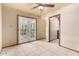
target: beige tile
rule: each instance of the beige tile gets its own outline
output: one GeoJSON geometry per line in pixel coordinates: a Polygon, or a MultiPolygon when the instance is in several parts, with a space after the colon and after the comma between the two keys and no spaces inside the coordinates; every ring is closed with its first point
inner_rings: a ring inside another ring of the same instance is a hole
{"type": "Polygon", "coordinates": [[[3,49],[0,55],[5,56],[79,56],[79,53],[77,53],[73,51],[63,48],[58,46],[58,40],[53,41],[49,43],[50,42],[46,42],[45,40],[36,40],[38,41],[34,41],[32,42],[19,45],[6,48],[3,49]]]}

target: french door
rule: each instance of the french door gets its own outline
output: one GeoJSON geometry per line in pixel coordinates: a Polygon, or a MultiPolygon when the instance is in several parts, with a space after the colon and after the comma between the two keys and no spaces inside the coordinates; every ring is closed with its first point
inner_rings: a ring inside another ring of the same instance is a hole
{"type": "Polygon", "coordinates": [[[35,40],[36,40],[36,19],[27,17],[19,16],[18,17],[18,44],[28,42],[35,40]]]}

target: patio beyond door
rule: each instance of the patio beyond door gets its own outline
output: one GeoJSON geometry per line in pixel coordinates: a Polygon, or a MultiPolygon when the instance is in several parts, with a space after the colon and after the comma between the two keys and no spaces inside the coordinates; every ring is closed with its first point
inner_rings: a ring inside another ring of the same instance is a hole
{"type": "Polygon", "coordinates": [[[36,40],[36,19],[28,17],[18,16],[18,44],[28,42],[35,40],[36,40]]]}

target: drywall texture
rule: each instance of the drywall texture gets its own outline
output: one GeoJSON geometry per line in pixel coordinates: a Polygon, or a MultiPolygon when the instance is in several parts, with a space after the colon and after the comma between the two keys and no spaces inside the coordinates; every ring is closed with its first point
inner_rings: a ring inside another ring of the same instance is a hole
{"type": "Polygon", "coordinates": [[[1,37],[3,37],[2,42],[2,46],[4,47],[17,44],[17,15],[27,16],[37,18],[37,39],[38,39],[44,38],[44,25],[43,27],[44,24],[39,16],[33,15],[34,14],[30,14],[26,12],[25,12],[15,9],[9,7],[3,6],[2,7],[2,17],[3,15],[2,19],[3,17],[2,23],[2,27],[3,31],[2,32],[3,36],[1,37]]]}
{"type": "Polygon", "coordinates": [[[1,53],[2,43],[2,7],[0,3],[0,51],[1,53]]]}
{"type": "Polygon", "coordinates": [[[46,33],[47,41],[49,38],[48,33],[49,35],[49,28],[48,30],[49,26],[49,21],[48,23],[49,20],[48,19],[49,17],[57,14],[61,14],[60,19],[61,17],[60,21],[61,19],[61,34],[60,32],[61,37],[60,35],[61,41],[60,40],[61,44],[61,45],[75,50],[79,51],[79,25],[78,27],[79,23],[79,4],[71,4],[69,5],[64,7],[58,10],[53,12],[53,11],[43,16],[44,19],[46,19],[47,26],[46,24],[47,28],[46,29],[47,32],[46,33]]]}

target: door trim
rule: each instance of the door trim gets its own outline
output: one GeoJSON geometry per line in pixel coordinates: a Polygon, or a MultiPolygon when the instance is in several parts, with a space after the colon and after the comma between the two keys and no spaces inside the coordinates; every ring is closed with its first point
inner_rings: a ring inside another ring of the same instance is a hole
{"type": "MultiPolygon", "coordinates": [[[[21,15],[17,15],[17,41],[17,45],[27,43],[29,42],[19,43],[18,42],[19,42],[18,35],[18,27],[19,29],[18,23],[19,19],[18,18],[19,16],[28,18],[35,19],[36,21],[36,39],[37,41],[37,18],[25,16],[21,15]]],[[[32,42],[31,40],[30,42],[32,42]]],[[[35,40],[34,39],[34,41],[35,41],[35,40]]]]}
{"type": "Polygon", "coordinates": [[[59,43],[58,41],[59,44],[58,45],[62,47],[73,51],[79,53],[79,51],[66,47],[62,45],[61,44],[61,33],[60,35],[61,31],[61,20],[60,19],[61,15],[59,14],[49,17],[49,43],[50,41],[50,18],[54,17],[58,17],[59,23],[59,43]]]}
{"type": "Polygon", "coordinates": [[[60,35],[61,32],[60,31],[61,31],[60,26],[61,26],[60,21],[60,16],[62,15],[58,14],[50,17],[49,18],[49,38],[48,42],[52,41],[50,40],[50,36],[51,38],[50,31],[51,33],[50,26],[51,25],[50,20],[53,16],[54,17],[58,18],[59,23],[59,43],[58,41],[60,47],[60,38],[61,40],[60,35]]]}

